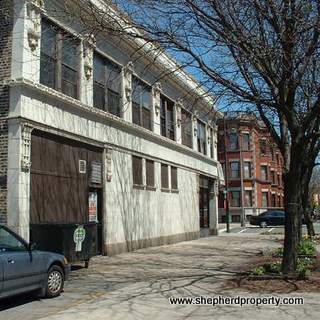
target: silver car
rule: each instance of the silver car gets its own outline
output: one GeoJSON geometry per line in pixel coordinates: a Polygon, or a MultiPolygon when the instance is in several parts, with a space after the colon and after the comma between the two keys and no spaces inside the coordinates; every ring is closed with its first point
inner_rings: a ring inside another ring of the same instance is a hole
{"type": "Polygon", "coordinates": [[[70,271],[70,266],[64,256],[55,253],[35,250],[33,245],[28,243],[22,238],[6,226],[0,224],[0,298],[6,297],[31,291],[38,291],[40,296],[50,298],[58,296],[63,291],[64,282],[67,278],[70,271]]]}

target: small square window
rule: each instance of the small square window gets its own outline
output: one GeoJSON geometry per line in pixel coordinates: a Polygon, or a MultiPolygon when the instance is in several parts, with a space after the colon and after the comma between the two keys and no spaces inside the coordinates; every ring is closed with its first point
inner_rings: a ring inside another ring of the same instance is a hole
{"type": "Polygon", "coordinates": [[[79,160],[79,173],[84,174],[86,173],[86,160],[79,160]]]}

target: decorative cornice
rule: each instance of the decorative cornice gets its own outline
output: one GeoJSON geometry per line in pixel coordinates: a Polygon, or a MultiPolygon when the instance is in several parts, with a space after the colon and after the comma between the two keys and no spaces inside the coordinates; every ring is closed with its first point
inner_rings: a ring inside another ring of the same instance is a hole
{"type": "Polygon", "coordinates": [[[38,93],[55,99],[87,113],[96,116],[102,120],[108,120],[116,126],[133,132],[134,134],[139,135],[148,140],[153,140],[162,145],[175,150],[178,149],[180,151],[213,165],[217,165],[218,161],[217,161],[194,150],[188,147],[166,138],[142,127],[124,120],[123,119],[101,110],[84,104],[78,100],[70,97],[53,89],[27,79],[21,78],[3,81],[4,84],[13,87],[17,87],[21,86],[34,91],[38,93]]]}

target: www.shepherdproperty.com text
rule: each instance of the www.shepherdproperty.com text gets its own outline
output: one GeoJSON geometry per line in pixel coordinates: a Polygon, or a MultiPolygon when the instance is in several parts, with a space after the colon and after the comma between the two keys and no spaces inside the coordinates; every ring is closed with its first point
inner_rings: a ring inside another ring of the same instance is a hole
{"type": "Polygon", "coordinates": [[[305,300],[301,297],[279,297],[275,296],[263,297],[252,297],[234,296],[236,297],[219,296],[209,297],[199,296],[197,297],[170,297],[169,300],[170,304],[175,305],[197,305],[220,306],[228,305],[247,306],[254,306],[258,307],[264,305],[269,306],[273,306],[278,307],[282,305],[303,305],[305,300]]]}

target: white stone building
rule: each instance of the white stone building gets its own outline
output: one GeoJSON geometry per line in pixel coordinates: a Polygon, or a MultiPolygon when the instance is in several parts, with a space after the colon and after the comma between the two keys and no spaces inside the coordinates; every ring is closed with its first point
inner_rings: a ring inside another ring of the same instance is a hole
{"type": "MultiPolygon", "coordinates": [[[[9,101],[7,107],[2,100],[1,108],[8,111],[1,114],[4,128],[1,132],[7,156],[1,158],[2,177],[1,181],[2,207],[2,220],[28,239],[34,225],[56,223],[69,223],[78,224],[94,221],[98,221],[98,253],[113,254],[142,247],[165,244],[200,237],[201,227],[210,234],[218,234],[217,186],[219,181],[219,164],[217,160],[216,131],[212,120],[216,115],[213,106],[213,99],[204,92],[196,81],[183,71],[176,71],[169,75],[162,76],[176,68],[176,64],[168,55],[161,53],[154,62],[149,46],[138,50],[142,42],[100,33],[94,38],[83,32],[83,26],[63,13],[58,1],[27,0],[8,1],[7,15],[11,21],[0,30],[8,39],[6,47],[11,56],[7,58],[6,73],[1,78],[1,90],[8,93],[9,101]]],[[[92,4],[103,5],[103,1],[92,0],[92,4]]],[[[4,63],[2,58],[0,75],[3,69],[4,63]]]]}

